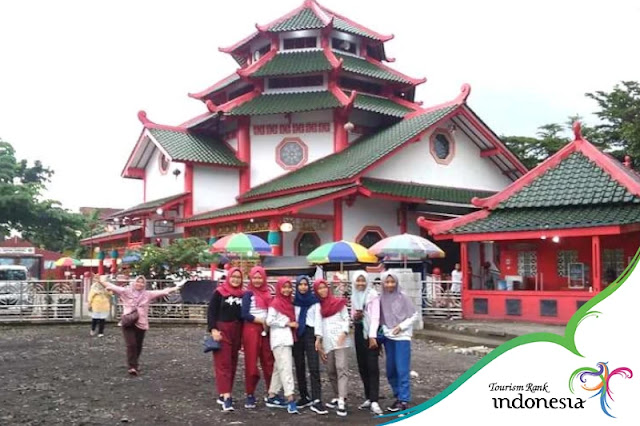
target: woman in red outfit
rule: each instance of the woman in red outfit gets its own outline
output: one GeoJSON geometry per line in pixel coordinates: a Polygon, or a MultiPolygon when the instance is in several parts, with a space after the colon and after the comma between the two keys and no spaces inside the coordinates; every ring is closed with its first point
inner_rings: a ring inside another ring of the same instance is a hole
{"type": "Polygon", "coordinates": [[[218,401],[223,407],[223,411],[234,411],[231,395],[238,362],[239,353],[242,343],[242,325],[241,308],[243,293],[242,285],[243,277],[240,268],[232,268],[228,273],[226,281],[216,289],[208,307],[208,329],[213,339],[221,342],[221,348],[213,353],[216,384],[221,397],[218,401]]]}
{"type": "Polygon", "coordinates": [[[261,365],[265,383],[265,389],[269,388],[273,371],[274,359],[270,346],[266,321],[269,305],[273,298],[267,284],[266,272],[262,267],[256,266],[251,269],[249,277],[251,284],[244,294],[242,302],[242,317],[244,321],[243,332],[243,344],[245,359],[245,383],[246,397],[245,408],[256,408],[255,390],[260,379],[260,372],[258,368],[258,360],[261,365]]]}

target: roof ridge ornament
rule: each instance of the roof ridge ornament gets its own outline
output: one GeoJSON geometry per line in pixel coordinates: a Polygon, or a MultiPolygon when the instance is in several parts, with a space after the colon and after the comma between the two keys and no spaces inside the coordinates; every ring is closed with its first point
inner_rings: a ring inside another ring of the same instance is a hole
{"type": "Polygon", "coordinates": [[[461,92],[458,97],[457,101],[462,103],[466,101],[469,96],[471,92],[471,85],[468,83],[464,83],[461,87],[461,92]]]}
{"type": "Polygon", "coordinates": [[[153,125],[157,124],[148,119],[146,111],[142,110],[140,110],[137,114],[137,116],[140,122],[146,127],[149,125],[153,126],[153,125]]]}
{"type": "Polygon", "coordinates": [[[208,98],[205,102],[205,104],[208,110],[212,113],[217,113],[218,111],[218,106],[209,99],[208,98]]]}
{"type": "Polygon", "coordinates": [[[574,134],[575,140],[576,141],[580,140],[584,140],[582,133],[581,124],[579,121],[575,121],[572,126],[574,134]]]}

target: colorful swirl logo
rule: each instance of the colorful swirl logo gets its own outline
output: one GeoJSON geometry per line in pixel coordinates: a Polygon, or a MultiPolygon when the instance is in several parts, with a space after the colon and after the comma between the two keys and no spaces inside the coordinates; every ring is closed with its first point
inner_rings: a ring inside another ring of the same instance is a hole
{"type": "Polygon", "coordinates": [[[582,367],[575,370],[571,375],[569,382],[570,393],[574,393],[573,383],[576,376],[580,381],[583,389],[592,392],[598,391],[589,398],[600,397],[600,406],[604,413],[610,417],[615,418],[608,410],[611,410],[608,400],[614,401],[612,396],[613,392],[610,386],[610,379],[616,375],[619,375],[625,378],[633,378],[632,370],[626,367],[617,368],[610,372],[606,362],[597,362],[598,369],[587,367],[582,367]],[[587,378],[591,376],[600,378],[600,383],[594,386],[587,386],[587,378]]]}

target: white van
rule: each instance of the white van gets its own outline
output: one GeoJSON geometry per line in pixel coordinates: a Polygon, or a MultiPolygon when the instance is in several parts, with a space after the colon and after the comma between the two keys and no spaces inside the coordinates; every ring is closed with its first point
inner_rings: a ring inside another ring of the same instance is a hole
{"type": "Polygon", "coordinates": [[[33,297],[32,286],[28,281],[29,277],[28,270],[25,266],[19,265],[0,265],[0,310],[23,310],[33,304],[33,297]]]}

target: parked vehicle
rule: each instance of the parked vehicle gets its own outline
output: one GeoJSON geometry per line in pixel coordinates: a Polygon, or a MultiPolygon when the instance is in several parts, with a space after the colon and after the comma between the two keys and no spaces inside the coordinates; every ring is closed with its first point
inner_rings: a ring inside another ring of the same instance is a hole
{"type": "Polygon", "coordinates": [[[29,276],[27,268],[21,265],[0,265],[0,312],[30,312],[34,303],[35,290],[33,284],[29,282],[29,276]]]}

